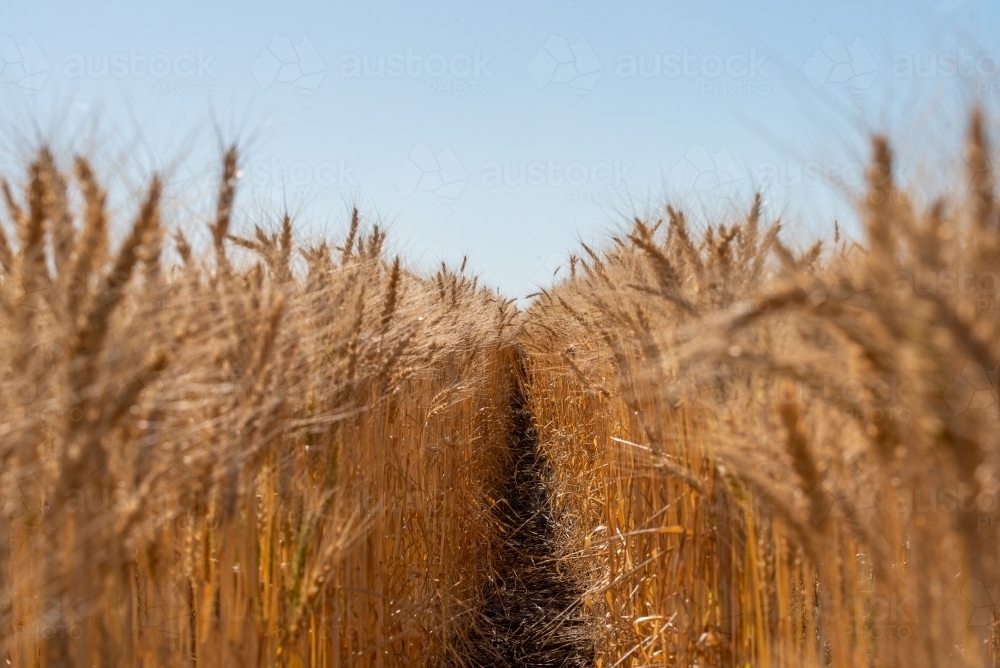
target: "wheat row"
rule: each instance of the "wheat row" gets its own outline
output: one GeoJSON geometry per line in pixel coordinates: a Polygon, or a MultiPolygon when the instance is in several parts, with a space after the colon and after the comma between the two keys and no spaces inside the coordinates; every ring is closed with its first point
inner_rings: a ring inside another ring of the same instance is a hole
{"type": "Polygon", "coordinates": [[[526,395],[544,460],[560,572],[577,584],[597,666],[984,666],[1000,662],[1000,447],[996,375],[1000,358],[1000,215],[984,118],[972,115],[958,190],[935,184],[905,188],[896,181],[889,142],[875,137],[865,191],[858,194],[859,239],[842,234],[800,249],[788,242],[759,194],[740,219],[695,223],[678,208],[638,218],[602,247],[570,257],[564,278],[523,311],[458,268],[416,273],[386,253],[386,233],[354,211],[338,239],[309,244],[298,239],[289,215],[254,227],[236,204],[240,171],[235,148],[225,153],[205,243],[190,242],[164,214],[162,183],[154,177],[138,198],[130,222],[113,216],[106,187],[84,157],[65,165],[43,147],[19,184],[3,184],[6,215],[0,218],[0,657],[13,666],[372,666],[469,664],[484,601],[497,573],[510,463],[511,397],[526,395]]]}
{"type": "Polygon", "coordinates": [[[858,195],[861,239],[841,236],[797,250],[783,243],[780,220],[765,220],[759,195],[744,218],[695,228],[680,211],[668,207],[661,215],[637,220],[602,251],[589,248],[570,260],[570,277],[540,295],[528,312],[521,338],[530,354],[534,403],[543,453],[553,465],[552,489],[563,557],[586,589],[585,600],[601,665],[796,666],[984,666],[1000,662],[998,623],[1000,451],[996,376],[1000,354],[1000,217],[983,117],[972,117],[959,190],[920,206],[928,191],[909,192],[895,183],[890,146],[875,137],[866,191],[858,195]]]}
{"type": "Polygon", "coordinates": [[[4,185],[8,217],[0,237],[0,356],[3,370],[0,421],[0,654],[10,666],[231,665],[332,666],[440,662],[457,652],[480,597],[493,537],[487,517],[498,468],[503,464],[513,307],[460,272],[443,267],[433,276],[418,276],[384,256],[385,231],[362,222],[356,209],[341,244],[297,245],[289,217],[243,235],[233,232],[239,171],[235,149],[226,153],[207,248],[200,250],[161,220],[162,184],[153,178],[138,207],[123,239],[113,250],[108,195],[85,158],[63,169],[45,149],[31,165],[22,194],[4,185]]]}

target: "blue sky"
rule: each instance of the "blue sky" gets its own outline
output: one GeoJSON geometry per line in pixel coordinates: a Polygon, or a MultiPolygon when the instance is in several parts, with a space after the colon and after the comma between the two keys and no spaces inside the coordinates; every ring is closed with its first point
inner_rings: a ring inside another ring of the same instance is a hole
{"type": "Polygon", "coordinates": [[[685,205],[694,216],[721,220],[741,213],[755,188],[764,189],[769,213],[782,216],[789,236],[802,242],[830,228],[835,217],[850,227],[849,193],[860,185],[867,132],[884,131],[897,140],[904,177],[916,181],[954,162],[962,111],[975,102],[994,110],[1000,93],[1000,4],[983,0],[920,0],[881,2],[622,2],[245,3],[179,2],[5,2],[0,17],[0,171],[10,175],[39,135],[71,150],[95,153],[106,175],[130,187],[149,170],[167,169],[178,223],[195,230],[221,139],[245,145],[240,203],[252,221],[289,207],[297,216],[301,238],[341,229],[349,202],[390,226],[394,248],[422,267],[470,256],[470,266],[509,295],[522,296],[549,282],[553,269],[581,241],[600,239],[630,214],[656,211],[666,200],[685,205]]]}

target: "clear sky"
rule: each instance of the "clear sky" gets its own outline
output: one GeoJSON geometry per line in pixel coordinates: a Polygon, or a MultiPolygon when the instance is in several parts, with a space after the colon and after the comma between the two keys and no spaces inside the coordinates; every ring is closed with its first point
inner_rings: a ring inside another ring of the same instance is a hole
{"type": "MultiPolygon", "coordinates": [[[[245,145],[241,203],[252,220],[289,206],[303,238],[342,227],[349,202],[389,225],[395,249],[423,267],[469,254],[470,266],[509,295],[521,296],[548,282],[553,269],[579,242],[602,237],[628,214],[654,211],[666,200],[718,218],[739,213],[756,187],[764,190],[769,212],[785,219],[789,235],[802,241],[829,228],[835,216],[850,226],[848,193],[860,184],[867,131],[885,131],[899,142],[904,178],[951,163],[928,155],[954,155],[960,111],[977,102],[993,111],[1000,96],[1000,5],[995,0],[791,1],[448,2],[155,2],[3,2],[0,6],[0,170],[9,174],[36,137],[105,157],[104,172],[125,181],[150,169],[167,169],[177,202],[191,204],[204,193],[222,139],[245,145]]],[[[197,223],[179,206],[175,215],[188,226],[197,223]]]]}

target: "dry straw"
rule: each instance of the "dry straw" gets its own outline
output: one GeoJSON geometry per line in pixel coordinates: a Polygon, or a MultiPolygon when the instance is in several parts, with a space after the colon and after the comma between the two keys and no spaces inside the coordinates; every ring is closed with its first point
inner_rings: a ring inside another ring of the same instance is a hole
{"type": "Polygon", "coordinates": [[[1000,263],[1000,221],[982,116],[973,115],[966,145],[968,192],[920,212],[895,182],[888,142],[875,138],[866,194],[860,200],[865,240],[849,247],[837,227],[835,241],[795,252],[779,241],[777,221],[761,233],[762,205],[758,197],[744,222],[707,228],[698,242],[682,213],[668,207],[664,219],[636,220],[628,240],[573,264],[576,275],[542,295],[528,312],[522,340],[531,354],[534,407],[544,453],[553,464],[552,489],[563,557],[583,585],[600,665],[981,666],[998,662],[998,495],[1000,487],[996,370],[1000,355],[995,276],[1000,263]],[[946,289],[958,271],[973,277],[973,290],[946,289]]]}
{"type": "Polygon", "coordinates": [[[0,382],[0,657],[10,666],[177,665],[438,665],[454,656],[479,604],[492,535],[483,521],[503,458],[511,357],[511,305],[447,268],[432,282],[382,258],[384,231],[366,226],[354,210],[347,240],[335,258],[326,243],[306,249],[295,246],[291,218],[281,219],[274,234],[258,227],[249,238],[237,234],[238,157],[234,148],[225,154],[215,216],[210,222],[212,258],[205,258],[176,232],[180,267],[160,267],[165,222],[160,220],[161,181],[152,179],[120,246],[112,248],[106,192],[86,159],[76,160],[71,179],[46,149],[30,167],[22,195],[4,183],[8,217],[0,226],[0,382]],[[302,280],[291,269],[296,252],[309,264],[302,280]],[[447,301],[437,291],[440,280],[451,285],[447,301]]]}
{"type": "Polygon", "coordinates": [[[298,245],[291,217],[249,228],[236,205],[240,156],[227,150],[205,251],[161,220],[162,182],[151,179],[120,242],[114,244],[106,187],[85,158],[67,168],[43,148],[19,185],[1,184],[7,214],[0,222],[0,657],[11,666],[290,666],[497,665],[488,656],[530,646],[547,662],[603,666],[980,666],[998,663],[1000,480],[996,376],[1000,355],[996,271],[1000,264],[1000,216],[983,117],[976,113],[967,133],[965,191],[921,210],[895,180],[889,142],[874,139],[867,189],[859,199],[864,240],[850,243],[837,225],[833,241],[798,250],[784,243],[759,196],[743,219],[696,229],[679,209],[641,220],[605,250],[584,246],[563,282],[543,292],[524,314],[459,269],[424,276],[385,256],[386,233],[354,210],[343,242],[298,245]],[[496,637],[497,629],[530,630],[530,642],[496,637]],[[170,264],[163,252],[170,237],[181,263],[170,264]],[[973,289],[948,289],[959,272],[973,289]]]}

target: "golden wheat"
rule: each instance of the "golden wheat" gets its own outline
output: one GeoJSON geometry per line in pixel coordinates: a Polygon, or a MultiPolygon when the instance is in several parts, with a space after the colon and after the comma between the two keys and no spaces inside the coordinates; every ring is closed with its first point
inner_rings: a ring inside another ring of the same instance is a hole
{"type": "Polygon", "coordinates": [[[252,240],[233,235],[238,155],[226,152],[212,232],[213,261],[200,257],[178,233],[181,266],[161,269],[160,181],[153,179],[121,246],[111,253],[106,195],[87,160],[76,160],[75,183],[83,205],[72,212],[69,180],[44,149],[29,170],[23,204],[6,183],[3,190],[17,242],[0,233],[3,357],[2,477],[3,521],[0,525],[0,652],[9,665],[370,665],[440,664],[471,622],[492,537],[482,522],[503,454],[513,307],[460,274],[443,271],[453,290],[442,300],[434,283],[381,259],[384,233],[376,227],[364,236],[356,210],[340,258],[334,263],[326,244],[301,250],[309,266],[304,281],[292,276],[292,220],[286,216],[273,236],[258,227],[252,240]],[[242,264],[231,257],[230,244],[247,249],[260,260],[242,264]]]}
{"type": "Polygon", "coordinates": [[[865,244],[848,246],[839,233],[825,253],[819,242],[799,254],[780,243],[777,222],[761,237],[759,196],[745,221],[706,229],[700,245],[694,242],[682,213],[668,208],[666,231],[662,220],[636,221],[628,241],[601,253],[585,248],[591,260],[531,306],[522,339],[533,357],[532,394],[544,452],[554,464],[553,488],[564,557],[587,588],[586,601],[598,646],[598,665],[753,665],[900,666],[997,665],[997,565],[998,469],[995,372],[1000,354],[1000,330],[990,308],[1000,256],[1000,225],[981,114],[975,114],[968,134],[969,192],[955,207],[940,202],[921,215],[909,195],[894,184],[890,146],[877,137],[862,203],[865,244]],[[974,290],[934,290],[914,285],[963,270],[980,282],[974,290]]]}
{"type": "Polygon", "coordinates": [[[965,148],[967,192],[920,207],[896,181],[890,144],[876,137],[859,207],[864,239],[851,242],[836,224],[832,241],[798,248],[786,243],[758,195],[744,218],[695,228],[678,208],[633,221],[629,233],[570,258],[568,275],[523,312],[458,268],[424,275],[384,256],[386,232],[353,209],[344,241],[300,244],[291,216],[250,226],[236,203],[241,169],[235,147],[224,153],[207,248],[200,249],[163,218],[161,180],[151,179],[117,245],[106,186],[88,160],[77,157],[69,170],[45,147],[28,167],[24,184],[1,184],[7,214],[0,228],[0,656],[9,666],[178,665],[494,665],[511,649],[529,647],[554,665],[641,666],[998,666],[1000,478],[996,375],[1000,356],[996,269],[1000,264],[1000,215],[983,116],[973,114],[965,148]],[[497,637],[500,632],[531,634],[530,644],[497,637]],[[536,534],[512,538],[530,523],[536,534]]]}

